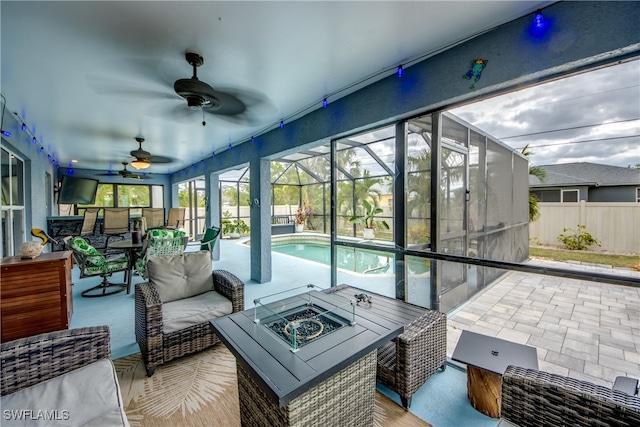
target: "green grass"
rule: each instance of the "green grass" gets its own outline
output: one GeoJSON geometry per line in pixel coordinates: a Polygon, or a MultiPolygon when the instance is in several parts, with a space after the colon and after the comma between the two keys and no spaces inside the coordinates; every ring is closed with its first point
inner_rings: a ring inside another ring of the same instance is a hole
{"type": "Polygon", "coordinates": [[[628,268],[640,270],[640,257],[636,255],[627,255],[607,254],[592,252],[534,247],[530,247],[530,256],[533,257],[558,261],[576,261],[589,263],[610,265],[614,267],[628,268]]]}

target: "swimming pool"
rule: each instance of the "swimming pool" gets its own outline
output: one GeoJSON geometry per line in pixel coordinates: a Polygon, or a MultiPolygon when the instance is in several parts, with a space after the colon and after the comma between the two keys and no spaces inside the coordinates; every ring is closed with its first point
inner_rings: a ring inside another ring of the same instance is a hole
{"type": "MultiPolygon", "coordinates": [[[[392,253],[387,252],[337,246],[337,260],[338,268],[364,274],[395,274],[394,258],[392,253]]],[[[330,256],[330,246],[328,240],[324,242],[315,239],[307,241],[298,239],[294,242],[285,240],[280,242],[273,238],[272,243],[272,251],[324,264],[328,266],[331,265],[330,256]]],[[[429,260],[423,260],[411,257],[408,266],[409,274],[421,274],[429,271],[429,260]]]]}

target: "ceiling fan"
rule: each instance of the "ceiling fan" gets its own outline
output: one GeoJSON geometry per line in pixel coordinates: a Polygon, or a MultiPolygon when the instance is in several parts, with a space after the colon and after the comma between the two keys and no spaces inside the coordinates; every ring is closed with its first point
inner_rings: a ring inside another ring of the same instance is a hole
{"type": "Polygon", "coordinates": [[[128,162],[122,162],[123,166],[124,166],[122,170],[116,172],[109,170],[109,173],[100,174],[98,175],[105,176],[114,176],[119,175],[125,178],[132,179],[142,180],[147,179],[151,179],[151,177],[145,174],[137,174],[127,169],[128,162]]]}
{"type": "Polygon", "coordinates": [[[191,52],[186,52],[186,60],[193,68],[193,76],[190,78],[177,79],[174,83],[174,89],[176,93],[187,101],[187,105],[189,109],[202,109],[203,113],[203,127],[207,124],[204,118],[204,113],[208,112],[219,115],[238,115],[245,112],[246,106],[242,101],[232,94],[216,90],[208,84],[198,79],[197,74],[197,68],[201,66],[204,62],[204,58],[199,54],[191,52]]]}
{"type": "MultiPolygon", "coordinates": [[[[257,125],[273,119],[278,110],[265,94],[251,89],[238,87],[227,87],[214,89],[211,85],[199,79],[197,74],[198,70],[204,63],[204,57],[197,53],[187,51],[184,58],[192,68],[192,77],[174,80],[158,75],[158,71],[167,68],[167,63],[151,60],[129,59],[125,62],[131,67],[124,69],[127,73],[125,79],[111,76],[86,75],[87,83],[97,94],[111,96],[127,96],[133,99],[153,99],[163,101],[148,109],[149,115],[176,119],[180,121],[192,120],[193,114],[202,114],[202,125],[206,126],[206,113],[224,121],[240,125],[257,125]],[[132,70],[148,81],[166,86],[173,80],[173,91],[158,90],[153,87],[147,87],[132,84],[129,80],[132,70]],[[176,105],[176,100],[182,102],[176,105]]],[[[118,68],[114,68],[113,75],[123,72],[120,61],[118,68]]],[[[173,64],[169,66],[173,72],[173,64]]]]}
{"type": "Polygon", "coordinates": [[[142,143],[146,140],[142,137],[138,135],[135,139],[139,145],[138,149],[131,151],[130,155],[136,159],[130,163],[136,169],[145,169],[150,168],[151,164],[158,163],[171,163],[173,159],[163,156],[156,156],[142,149],[142,143]]]}

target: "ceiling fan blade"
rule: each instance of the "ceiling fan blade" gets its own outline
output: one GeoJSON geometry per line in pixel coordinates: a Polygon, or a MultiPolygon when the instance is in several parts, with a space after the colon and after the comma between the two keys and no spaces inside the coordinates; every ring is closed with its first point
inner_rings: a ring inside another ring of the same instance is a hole
{"type": "Polygon", "coordinates": [[[153,177],[146,175],[138,175],[134,174],[126,177],[127,178],[137,180],[143,180],[150,179],[153,177]]]}
{"type": "Polygon", "coordinates": [[[137,99],[154,100],[177,100],[181,98],[174,93],[167,91],[151,87],[145,84],[139,84],[124,80],[107,77],[88,75],[86,78],[87,83],[94,92],[99,95],[125,97],[137,99]]]}
{"type": "Polygon", "coordinates": [[[257,125],[272,121],[276,118],[277,113],[277,109],[273,103],[266,95],[254,90],[237,88],[221,89],[215,91],[215,96],[220,98],[222,104],[219,110],[204,110],[209,114],[214,115],[225,121],[235,124],[242,125],[257,125]],[[240,111],[239,104],[243,105],[245,108],[240,111]],[[229,108],[225,103],[228,99],[229,108]]]}
{"type": "Polygon", "coordinates": [[[146,160],[153,164],[161,164],[172,163],[176,160],[175,159],[168,157],[164,156],[160,156],[152,155],[146,160]]]}
{"type": "Polygon", "coordinates": [[[219,100],[220,105],[210,108],[205,108],[205,111],[213,114],[220,115],[235,115],[240,114],[246,111],[246,105],[239,99],[233,95],[229,93],[214,90],[209,94],[219,100]]]}

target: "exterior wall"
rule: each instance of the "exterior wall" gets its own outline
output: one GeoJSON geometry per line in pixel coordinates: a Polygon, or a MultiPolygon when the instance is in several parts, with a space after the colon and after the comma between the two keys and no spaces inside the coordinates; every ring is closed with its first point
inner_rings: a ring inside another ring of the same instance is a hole
{"type": "Polygon", "coordinates": [[[575,186],[571,186],[559,188],[533,189],[533,192],[541,202],[561,202],[560,194],[561,190],[568,190],[579,189],[579,200],[589,202],[636,202],[636,189],[638,185],[632,186],[624,186],[588,187],[584,186],[580,187],[575,186]]]}
{"type": "Polygon", "coordinates": [[[636,188],[640,186],[640,184],[632,186],[628,186],[594,187],[589,189],[589,202],[636,202],[636,188]]]}
{"type": "Polygon", "coordinates": [[[530,238],[536,240],[545,245],[559,246],[562,244],[556,239],[562,232],[564,228],[576,229],[577,225],[585,225],[587,231],[600,241],[602,247],[593,247],[592,250],[604,250],[616,253],[631,253],[640,254],[640,204],[633,204],[621,202],[615,203],[588,202],[572,203],[544,203],[540,202],[541,217],[530,225],[530,238]]]}

